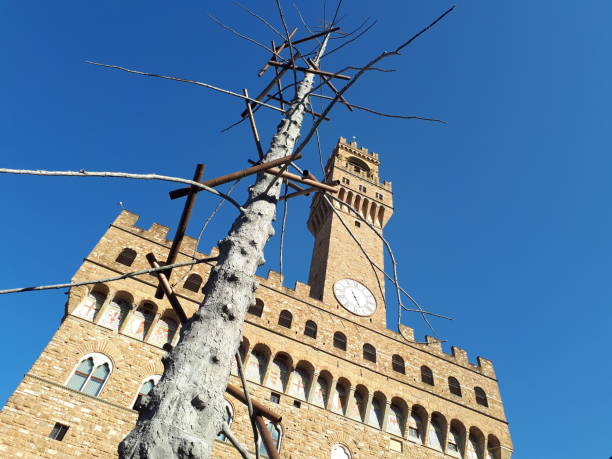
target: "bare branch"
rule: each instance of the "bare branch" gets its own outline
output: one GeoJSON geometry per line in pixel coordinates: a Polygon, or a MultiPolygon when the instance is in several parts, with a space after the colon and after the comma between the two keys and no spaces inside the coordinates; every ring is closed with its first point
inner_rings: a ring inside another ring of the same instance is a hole
{"type": "MultiPolygon", "coordinates": [[[[389,114],[381,112],[361,106],[349,103],[350,107],[368,112],[377,115],[385,117],[403,119],[414,119],[435,122],[446,124],[448,123],[442,120],[424,117],[418,116],[389,114]]],[[[329,100],[334,100],[334,97],[327,96],[320,94],[314,93],[310,95],[312,96],[329,100]]]]}
{"type": "Polygon", "coordinates": [[[250,455],[246,449],[237,439],[233,434],[230,428],[227,423],[224,423],[222,429],[223,434],[227,437],[232,444],[238,451],[241,455],[243,459],[250,459],[250,455]]]}
{"type": "Polygon", "coordinates": [[[375,67],[371,67],[366,69],[362,67],[358,67],[348,66],[347,69],[358,70],[377,71],[387,73],[396,72],[396,70],[394,69],[386,69],[375,67]]]}
{"type": "Polygon", "coordinates": [[[408,308],[404,305],[401,305],[404,311],[411,312],[418,312],[418,313],[430,315],[448,320],[453,320],[453,318],[435,313],[434,313],[420,309],[414,309],[408,308]]]}
{"type": "Polygon", "coordinates": [[[247,406],[248,412],[252,427],[255,445],[256,459],[259,459],[258,436],[258,431],[254,416],[254,411],[249,392],[244,372],[242,360],[240,353],[240,351],[237,351],[235,356],[237,364],[238,373],[240,378],[247,406]]]}
{"type": "Polygon", "coordinates": [[[253,103],[261,105],[283,113],[284,111],[275,106],[267,104],[258,100],[246,97],[244,95],[224,89],[205,83],[193,80],[185,79],[177,77],[156,74],[134,70],[114,65],[105,64],[91,61],[85,61],[86,63],[103,67],[116,69],[131,73],[176,81],[193,84],[215,90],[236,97],[247,100],[253,103]]]}
{"type": "Polygon", "coordinates": [[[286,221],[288,208],[288,198],[287,200],[288,192],[288,186],[286,182],[285,184],[284,197],[280,199],[284,199],[283,214],[281,226],[280,244],[279,253],[279,272],[282,281],[283,271],[283,255],[284,241],[286,221]]]}
{"type": "Polygon", "coordinates": [[[230,32],[241,38],[251,42],[258,46],[259,46],[274,54],[276,54],[270,48],[252,38],[245,35],[228,26],[212,15],[209,14],[208,16],[211,20],[230,32]]]}
{"type": "Polygon", "coordinates": [[[186,262],[177,263],[158,267],[131,272],[116,276],[107,278],[87,281],[41,286],[28,287],[0,290],[0,294],[16,293],[30,291],[37,291],[66,288],[110,282],[123,279],[130,278],[141,275],[165,271],[169,269],[177,268],[206,262],[217,261],[219,257],[210,257],[186,262]]]}
{"type": "MultiPolygon", "coordinates": [[[[294,56],[295,53],[292,41],[291,40],[290,34],[284,15],[280,2],[280,0],[276,0],[276,4],[277,8],[283,27],[285,31],[285,40],[289,47],[290,55],[290,62],[295,66],[296,64],[294,56]]],[[[297,73],[295,69],[293,69],[293,73],[294,83],[297,87],[297,73]]]]}
{"type": "Polygon", "coordinates": [[[326,57],[337,51],[338,51],[353,42],[357,40],[367,33],[374,25],[376,25],[377,21],[373,21],[373,22],[357,35],[349,40],[346,41],[340,45],[333,49],[327,52],[324,57],[326,57]]]}
{"type": "MultiPolygon", "coordinates": [[[[322,113],[322,116],[327,116],[335,104],[339,101],[341,96],[357,82],[361,76],[365,73],[367,69],[374,66],[383,59],[392,55],[397,55],[399,50],[411,43],[425,32],[429,30],[443,18],[452,11],[455,7],[453,6],[446,11],[430,24],[401,45],[396,50],[388,52],[387,51],[383,52],[366,65],[338,92],[334,98],[322,113]]],[[[314,134],[314,132],[324,118],[318,118],[313,124],[310,130],[295,150],[294,154],[299,154],[308,143],[314,134]]],[[[309,92],[309,96],[314,89],[309,92]]]]}
{"type": "Polygon", "coordinates": [[[249,14],[260,20],[262,22],[275,33],[281,38],[284,40],[285,38],[280,31],[279,31],[268,21],[264,18],[255,13],[242,4],[236,1],[232,2],[249,14]]]}
{"type": "MultiPolygon", "coordinates": [[[[315,33],[308,25],[305,20],[299,8],[296,3],[293,3],[294,8],[296,11],[304,27],[308,30],[311,35],[314,35],[315,33]]],[[[321,42],[318,37],[315,37],[315,38],[320,46],[321,42]]]]}
{"type": "Polygon", "coordinates": [[[0,173],[24,175],[53,176],[88,177],[107,177],[133,179],[148,180],[157,180],[182,183],[194,186],[223,198],[231,203],[240,210],[242,210],[241,206],[233,199],[229,196],[215,189],[202,184],[196,181],[176,177],[153,174],[139,174],[119,172],[110,172],[104,171],[100,172],[80,170],[81,171],[59,171],[37,170],[28,170],[16,169],[0,168],[0,173]]]}

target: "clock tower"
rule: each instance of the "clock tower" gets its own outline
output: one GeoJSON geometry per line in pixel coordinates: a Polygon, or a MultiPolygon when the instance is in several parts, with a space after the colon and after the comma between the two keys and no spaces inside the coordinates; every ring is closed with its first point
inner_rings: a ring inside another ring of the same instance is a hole
{"type": "Polygon", "coordinates": [[[391,182],[381,182],[379,178],[379,159],[377,153],[371,153],[365,148],[359,148],[356,142],[349,143],[341,137],[325,168],[325,182],[331,182],[336,180],[340,182],[340,190],[333,201],[334,210],[318,193],[313,199],[308,222],[308,228],[315,238],[309,277],[310,295],[322,301],[334,312],[368,326],[386,327],[385,282],[384,276],[374,265],[384,269],[384,246],[382,240],[374,231],[381,233],[393,212],[391,182]]]}

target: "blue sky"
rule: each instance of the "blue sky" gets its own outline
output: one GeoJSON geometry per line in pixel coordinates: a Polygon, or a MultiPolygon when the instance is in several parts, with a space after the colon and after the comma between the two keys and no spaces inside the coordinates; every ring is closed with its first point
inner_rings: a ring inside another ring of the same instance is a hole
{"type": "MultiPolygon", "coordinates": [[[[609,395],[612,249],[610,129],[612,88],[609,23],[612,4],[606,1],[498,1],[458,1],[456,11],[402,54],[383,63],[397,72],[368,75],[346,95],[352,102],[389,112],[439,117],[449,122],[445,125],[382,118],[337,107],[321,130],[324,152],[328,155],[339,136],[356,137],[359,144],[382,155],[382,177],[394,183],[395,214],[385,231],[398,258],[401,282],[426,308],[455,318],[454,322],[434,321],[439,333],[452,344],[494,361],[518,458],[608,457],[609,423],[602,420],[612,409],[609,395]]],[[[247,125],[220,133],[244,109],[241,101],[195,86],[141,77],[83,64],[88,59],[204,81],[238,91],[246,86],[254,94],[265,84],[255,74],[269,54],[221,29],[207,18],[208,12],[265,43],[274,37],[269,30],[228,2],[131,2],[23,1],[0,3],[3,70],[0,74],[0,146],[3,167],[19,168],[153,172],[190,178],[196,161],[206,163],[207,178],[246,166],[246,159],[255,155],[247,125]]],[[[172,185],[114,179],[49,178],[2,175],[0,181],[3,209],[2,241],[4,258],[1,288],[68,281],[120,209],[119,201],[141,216],[141,226],[154,222],[175,226],[182,205],[165,197],[172,185]]],[[[0,341],[6,351],[0,383],[0,404],[5,401],[56,330],[66,301],[63,290],[0,296],[4,325],[0,341]]],[[[442,0],[418,0],[376,3],[354,0],[344,8],[342,24],[347,31],[369,16],[379,22],[365,38],[330,57],[323,67],[331,70],[361,63],[404,40],[451,5],[442,0]]],[[[291,200],[286,254],[287,285],[306,280],[312,240],[304,227],[308,200],[291,200]]],[[[235,215],[228,205],[209,227],[201,247],[206,251],[224,234],[235,215]]],[[[194,236],[216,200],[201,194],[189,232],[194,236]]],[[[320,25],[322,2],[298,2],[309,24],[320,25]]],[[[261,110],[257,119],[265,144],[279,117],[261,110]]],[[[273,1],[247,4],[278,24],[273,1]]],[[[278,237],[268,243],[266,269],[277,269],[278,237]]],[[[319,173],[316,150],[307,149],[302,166],[319,173]]],[[[428,331],[415,315],[403,319],[421,337],[428,331]]],[[[290,2],[285,2],[290,23],[300,26],[290,2]]],[[[235,195],[244,196],[245,185],[235,195]]]]}

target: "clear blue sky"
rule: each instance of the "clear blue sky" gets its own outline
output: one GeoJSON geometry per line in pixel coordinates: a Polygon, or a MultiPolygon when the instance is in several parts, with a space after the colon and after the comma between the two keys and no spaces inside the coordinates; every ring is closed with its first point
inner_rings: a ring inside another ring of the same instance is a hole
{"type": "MultiPolygon", "coordinates": [[[[494,361],[518,458],[609,457],[610,354],[612,248],[610,127],[612,91],[610,19],[612,4],[607,1],[471,1],[458,1],[458,10],[399,56],[383,63],[397,73],[368,75],[346,96],[356,103],[391,112],[441,117],[448,125],[385,119],[337,108],[322,129],[322,144],[327,155],[341,134],[382,155],[382,177],[394,183],[396,211],[386,231],[400,262],[401,282],[429,309],[456,318],[452,323],[435,321],[440,333],[453,344],[494,361]]],[[[145,78],[83,64],[88,59],[205,81],[238,91],[247,86],[255,94],[264,82],[255,75],[268,53],[227,33],[207,19],[208,12],[266,43],[274,36],[262,25],[227,2],[150,2],[21,1],[1,3],[0,147],[2,167],[150,172],[191,177],[195,162],[206,162],[208,178],[243,167],[254,152],[246,124],[222,135],[219,130],[235,120],[244,105],[238,100],[190,85],[145,78]]],[[[140,215],[145,228],[153,221],[175,226],[182,204],[166,199],[171,185],[110,179],[49,178],[2,175],[0,181],[3,206],[1,288],[68,281],[120,209],[118,202],[140,215]]],[[[53,334],[62,316],[66,296],[60,291],[0,296],[4,327],[0,340],[4,350],[0,400],[3,404],[53,334]]],[[[371,16],[379,22],[366,38],[331,57],[324,67],[331,70],[367,62],[372,56],[401,42],[451,5],[441,0],[378,2],[346,1],[345,31],[371,16]]],[[[290,201],[286,283],[306,279],[312,241],[304,226],[307,199],[290,201]]],[[[235,214],[228,205],[209,228],[201,247],[206,250],[222,237],[235,214]]],[[[216,200],[202,194],[189,232],[194,235],[216,200]]],[[[310,24],[319,25],[322,2],[299,1],[310,24]]],[[[276,114],[259,112],[259,126],[266,143],[278,119],[276,114]]],[[[271,1],[247,2],[265,16],[279,23],[271,1]]],[[[277,269],[278,238],[268,244],[266,268],[277,269]]],[[[319,173],[316,151],[310,147],[301,164],[319,173]]],[[[428,331],[415,315],[404,318],[421,337],[428,331]]],[[[300,25],[289,2],[285,2],[291,24],[300,25]]]]}

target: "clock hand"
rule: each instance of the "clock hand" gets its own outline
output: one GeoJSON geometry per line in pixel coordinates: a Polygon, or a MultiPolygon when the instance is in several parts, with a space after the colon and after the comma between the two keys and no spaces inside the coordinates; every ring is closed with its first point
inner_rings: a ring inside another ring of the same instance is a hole
{"type": "Polygon", "coordinates": [[[359,301],[354,292],[355,291],[351,291],[351,293],[357,304],[358,305],[360,305],[359,301]]]}

